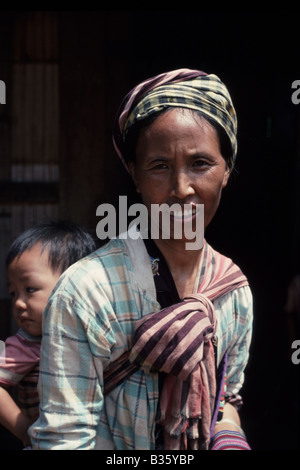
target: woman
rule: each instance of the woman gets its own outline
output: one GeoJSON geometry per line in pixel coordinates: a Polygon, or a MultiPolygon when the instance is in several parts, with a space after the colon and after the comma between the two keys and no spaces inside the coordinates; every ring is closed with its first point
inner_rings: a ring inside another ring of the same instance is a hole
{"type": "Polygon", "coordinates": [[[128,234],[110,242],[85,260],[76,264],[63,276],[46,309],[40,382],[41,416],[30,431],[34,448],[55,449],[249,449],[240,424],[237,406],[241,404],[240,391],[248,358],[252,324],[252,299],[247,279],[233,262],[213,250],[206,241],[195,249],[187,249],[184,229],[182,238],[175,237],[175,227],[178,222],[183,226],[188,222],[196,229],[197,208],[204,203],[204,230],[213,218],[236,158],[236,116],[227,88],[216,76],[186,69],[181,69],[146,80],[131,91],[123,101],[116,120],[114,143],[118,153],[131,175],[149,214],[154,204],[178,205],[183,208],[181,215],[170,213],[170,237],[154,239],[128,234]]]}

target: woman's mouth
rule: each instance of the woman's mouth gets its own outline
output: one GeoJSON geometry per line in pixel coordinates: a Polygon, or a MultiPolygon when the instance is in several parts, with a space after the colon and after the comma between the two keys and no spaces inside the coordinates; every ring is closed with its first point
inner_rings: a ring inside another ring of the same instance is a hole
{"type": "Polygon", "coordinates": [[[204,204],[177,204],[169,205],[165,204],[158,206],[159,210],[155,206],[155,210],[151,212],[151,238],[156,239],[160,238],[165,239],[196,240],[196,244],[195,246],[192,241],[187,248],[188,250],[200,249],[203,245],[204,225],[204,204]],[[191,243],[194,247],[190,247],[191,243]]]}
{"type": "Polygon", "coordinates": [[[170,207],[170,218],[173,218],[175,222],[176,221],[186,221],[190,220],[196,216],[200,211],[200,206],[199,204],[193,205],[195,204],[185,204],[178,209],[177,209],[170,207]]]}

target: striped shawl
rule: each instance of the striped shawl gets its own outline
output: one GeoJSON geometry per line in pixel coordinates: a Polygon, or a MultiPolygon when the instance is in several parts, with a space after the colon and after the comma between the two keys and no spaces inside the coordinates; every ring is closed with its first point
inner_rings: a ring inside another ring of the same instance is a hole
{"type": "Polygon", "coordinates": [[[186,449],[207,449],[210,441],[210,429],[216,401],[216,376],[214,350],[212,342],[216,328],[216,319],[213,300],[239,287],[248,285],[248,281],[238,267],[232,261],[214,250],[205,241],[202,265],[205,272],[200,283],[198,293],[188,296],[180,303],[146,316],[137,322],[131,351],[123,355],[105,374],[105,394],[109,392],[115,385],[139,368],[143,369],[147,374],[156,371],[166,373],[160,399],[160,408],[157,415],[158,422],[164,427],[164,445],[167,450],[186,449]]]}

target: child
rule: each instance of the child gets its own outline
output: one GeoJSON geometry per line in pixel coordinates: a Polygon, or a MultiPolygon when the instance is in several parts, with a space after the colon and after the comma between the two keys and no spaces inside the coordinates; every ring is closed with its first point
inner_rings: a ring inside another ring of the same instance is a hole
{"type": "Polygon", "coordinates": [[[5,361],[0,362],[0,423],[21,440],[25,446],[30,443],[27,432],[28,428],[38,417],[39,405],[37,386],[39,371],[39,362],[42,331],[42,314],[52,290],[61,274],[71,265],[96,249],[95,241],[84,229],[77,225],[69,222],[42,224],[27,230],[16,239],[10,248],[6,262],[7,277],[9,293],[12,299],[12,312],[19,329],[15,335],[8,338],[5,343],[5,361]],[[18,385],[18,407],[7,390],[14,385],[18,385]]]}

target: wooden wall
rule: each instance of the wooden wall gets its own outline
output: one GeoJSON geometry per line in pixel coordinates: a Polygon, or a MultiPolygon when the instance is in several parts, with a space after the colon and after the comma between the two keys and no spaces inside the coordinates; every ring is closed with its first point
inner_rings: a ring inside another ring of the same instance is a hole
{"type": "Polygon", "coordinates": [[[73,220],[87,227],[95,234],[97,221],[95,208],[103,202],[116,202],[116,186],[124,193],[128,177],[114,153],[111,138],[111,127],[117,107],[128,86],[126,57],[119,48],[119,43],[126,44],[126,14],[116,15],[111,12],[98,12],[83,16],[80,12],[28,11],[8,13],[1,16],[0,43],[7,45],[7,50],[3,49],[1,57],[1,77],[7,85],[7,104],[1,107],[0,133],[1,143],[0,192],[0,229],[1,233],[0,256],[0,298],[5,312],[0,316],[1,338],[15,330],[15,325],[10,323],[4,267],[5,256],[12,241],[25,229],[38,222],[60,219],[73,220]]]}

